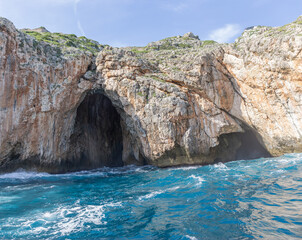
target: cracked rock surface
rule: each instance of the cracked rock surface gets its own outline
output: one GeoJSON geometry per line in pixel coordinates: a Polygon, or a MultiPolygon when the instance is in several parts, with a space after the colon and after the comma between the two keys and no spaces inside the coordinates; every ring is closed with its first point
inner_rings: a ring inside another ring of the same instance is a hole
{"type": "Polygon", "coordinates": [[[61,49],[56,46],[40,41],[18,30],[6,19],[0,18],[0,171],[10,171],[20,167],[50,172],[61,172],[106,166],[120,166],[128,164],[149,164],[163,167],[196,164],[203,164],[247,158],[275,156],[290,152],[302,152],[302,21],[301,17],[294,22],[279,28],[255,27],[245,31],[233,44],[218,44],[212,41],[200,41],[197,36],[192,34],[164,39],[140,48],[135,47],[117,48],[106,47],[99,52],[96,58],[92,53],[73,47],[61,49]]]}

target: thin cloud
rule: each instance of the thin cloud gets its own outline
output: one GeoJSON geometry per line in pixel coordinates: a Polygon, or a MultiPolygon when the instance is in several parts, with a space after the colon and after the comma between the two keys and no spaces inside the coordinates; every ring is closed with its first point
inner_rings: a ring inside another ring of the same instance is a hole
{"type": "Polygon", "coordinates": [[[78,3],[82,0],[73,0],[74,12],[75,15],[77,15],[77,7],[78,3]]]}
{"type": "Polygon", "coordinates": [[[80,32],[82,36],[86,36],[86,35],[82,26],[79,20],[77,20],[77,25],[80,32]]]}
{"type": "Polygon", "coordinates": [[[86,36],[85,32],[79,19],[78,14],[77,8],[78,4],[81,0],[73,0],[74,4],[73,7],[74,5],[74,14],[77,19],[77,26],[82,36],[86,36]]]}
{"type": "Polygon", "coordinates": [[[241,32],[241,28],[240,25],[236,24],[227,24],[223,27],[215,30],[210,33],[209,38],[218,42],[221,43],[229,42],[229,41],[233,40],[234,37],[241,32]]]}
{"type": "Polygon", "coordinates": [[[171,4],[166,3],[162,5],[162,9],[163,8],[170,11],[176,12],[180,12],[187,8],[188,6],[189,5],[185,3],[171,4]]]}
{"type": "Polygon", "coordinates": [[[191,10],[197,8],[198,8],[206,2],[210,0],[172,0],[174,1],[168,0],[161,0],[163,1],[158,1],[160,5],[159,6],[163,9],[173,12],[178,13],[183,12],[186,10],[191,10]]]}

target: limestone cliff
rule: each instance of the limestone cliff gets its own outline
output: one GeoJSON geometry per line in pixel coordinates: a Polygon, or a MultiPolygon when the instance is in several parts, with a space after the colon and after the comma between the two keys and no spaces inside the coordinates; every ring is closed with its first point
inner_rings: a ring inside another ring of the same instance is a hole
{"type": "Polygon", "coordinates": [[[70,35],[51,34],[47,31],[19,31],[7,19],[0,19],[0,171],[9,171],[21,167],[53,172],[60,172],[108,166],[121,166],[127,164],[150,164],[162,167],[195,164],[208,164],[216,162],[280,155],[289,152],[302,152],[302,21],[301,17],[292,23],[278,28],[264,27],[254,27],[246,31],[232,44],[218,44],[212,41],[201,41],[194,35],[190,33],[183,36],[173,37],[149,44],[145,47],[112,48],[99,45],[94,41],[70,35]]]}

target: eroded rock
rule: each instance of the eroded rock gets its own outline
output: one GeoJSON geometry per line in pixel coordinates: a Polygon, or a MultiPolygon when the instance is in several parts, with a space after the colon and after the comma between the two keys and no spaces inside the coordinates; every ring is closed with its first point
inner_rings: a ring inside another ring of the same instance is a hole
{"type": "Polygon", "coordinates": [[[90,53],[79,46],[71,47],[66,44],[60,48],[40,41],[19,31],[7,19],[0,19],[0,171],[10,171],[20,167],[52,172],[61,172],[106,166],[121,166],[127,164],[150,164],[162,167],[195,164],[208,164],[220,161],[276,156],[289,152],[302,152],[302,146],[302,87],[301,76],[302,24],[299,19],[291,24],[278,28],[256,27],[246,30],[234,44],[218,44],[212,41],[201,41],[195,37],[172,37],[150,44],[144,48],[105,48],[94,58],[95,49],[90,53]]]}

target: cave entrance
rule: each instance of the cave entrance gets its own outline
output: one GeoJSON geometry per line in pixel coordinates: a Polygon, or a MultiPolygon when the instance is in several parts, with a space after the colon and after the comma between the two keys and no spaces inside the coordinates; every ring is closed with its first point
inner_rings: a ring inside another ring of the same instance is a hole
{"type": "Polygon", "coordinates": [[[271,155],[263,146],[258,139],[256,135],[252,130],[247,130],[243,133],[238,133],[238,136],[241,142],[241,146],[237,149],[236,153],[235,160],[246,160],[259,158],[264,157],[271,157],[271,155]]]}
{"type": "Polygon", "coordinates": [[[220,162],[224,162],[236,160],[246,160],[255,159],[263,157],[271,157],[271,155],[263,145],[261,144],[262,140],[260,136],[253,130],[246,127],[245,132],[239,133],[234,133],[224,134],[219,137],[219,144],[216,150],[214,150],[218,152],[216,159],[214,161],[215,163],[220,162]]]}
{"type": "Polygon", "coordinates": [[[72,161],[78,165],[77,168],[84,169],[89,169],[107,166],[108,167],[116,167],[123,166],[122,156],[123,148],[123,143],[122,128],[120,122],[120,115],[112,104],[110,99],[100,92],[89,93],[78,107],[75,122],[73,135],[71,136],[72,156],[72,161]]]}

